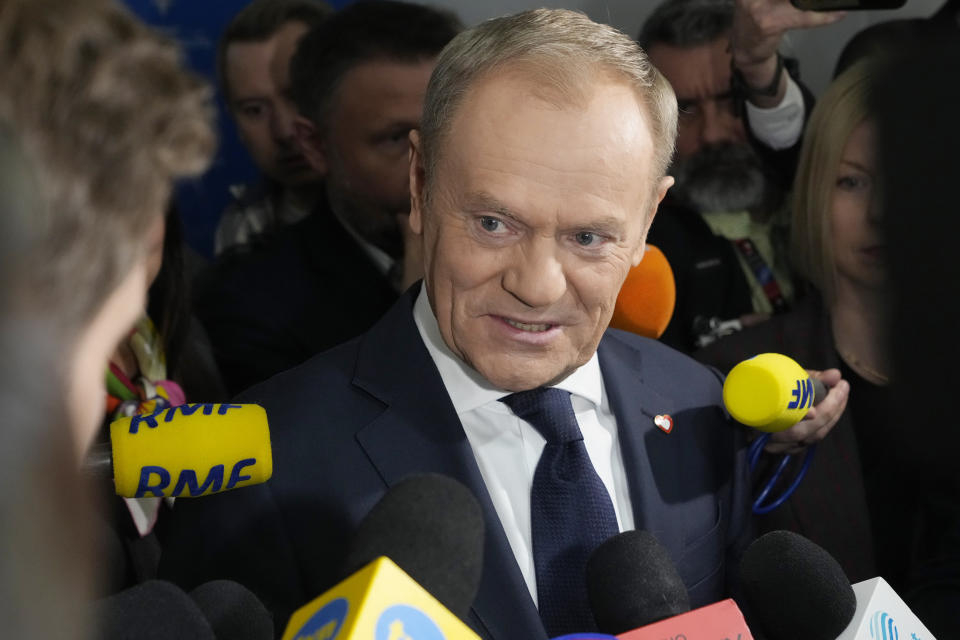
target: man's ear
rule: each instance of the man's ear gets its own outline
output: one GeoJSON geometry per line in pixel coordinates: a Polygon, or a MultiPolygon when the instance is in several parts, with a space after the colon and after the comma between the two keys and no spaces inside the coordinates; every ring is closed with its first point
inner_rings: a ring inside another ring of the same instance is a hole
{"type": "Polygon", "coordinates": [[[295,115],[294,126],[296,143],[301,153],[312,169],[322,176],[327,175],[328,163],[321,134],[318,127],[309,119],[301,115],[295,115]]]}
{"type": "Polygon", "coordinates": [[[633,266],[637,266],[645,255],[646,239],[660,203],[661,203],[670,187],[675,183],[674,178],[670,176],[665,176],[657,182],[648,210],[645,212],[646,216],[646,223],[643,232],[643,242],[640,243],[633,257],[633,266]]]}
{"type": "Polygon", "coordinates": [[[410,144],[409,157],[409,183],[411,202],[409,222],[414,234],[422,235],[423,229],[424,186],[425,178],[422,157],[422,146],[418,129],[410,130],[409,139],[410,144]]]}

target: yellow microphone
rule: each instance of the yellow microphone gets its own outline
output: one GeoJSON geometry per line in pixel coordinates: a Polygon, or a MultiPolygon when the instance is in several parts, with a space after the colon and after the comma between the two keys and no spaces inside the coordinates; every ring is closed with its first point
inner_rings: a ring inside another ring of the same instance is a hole
{"type": "Polygon", "coordinates": [[[723,388],[723,397],[726,408],[733,418],[745,425],[770,433],[786,430],[801,420],[812,407],[825,397],[826,389],[821,381],[810,377],[798,363],[785,355],[774,353],[763,353],[737,364],[727,375],[723,388]]]}
{"type": "Polygon", "coordinates": [[[266,414],[262,406],[251,404],[186,404],[150,414],[123,418],[110,423],[110,446],[91,450],[84,464],[85,470],[100,475],[112,471],[116,494],[125,497],[199,497],[267,481],[272,475],[272,453],[266,414]]]}
{"type": "Polygon", "coordinates": [[[640,263],[629,271],[618,295],[610,325],[612,328],[619,329],[655,339],[659,338],[666,329],[672,317],[676,300],[676,287],[672,270],[664,254],[655,246],[647,244],[645,254],[640,263]]]}
{"type": "Polygon", "coordinates": [[[383,555],[295,612],[291,617],[281,640],[290,640],[411,639],[479,640],[479,636],[387,557],[383,555]]]}

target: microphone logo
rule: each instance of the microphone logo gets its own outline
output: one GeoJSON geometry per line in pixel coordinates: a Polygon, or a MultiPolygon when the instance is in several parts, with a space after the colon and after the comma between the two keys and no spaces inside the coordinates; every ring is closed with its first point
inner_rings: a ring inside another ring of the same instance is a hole
{"type": "Polygon", "coordinates": [[[416,608],[406,605],[395,605],[384,610],[377,621],[375,633],[375,640],[445,640],[445,636],[435,623],[426,615],[416,608]]]}
{"type": "Polygon", "coordinates": [[[348,601],[343,597],[333,600],[321,608],[303,624],[295,636],[295,640],[332,640],[336,638],[347,616],[348,610],[348,601]]]}
{"type": "Polygon", "coordinates": [[[797,380],[794,389],[790,392],[793,399],[787,406],[788,409],[808,408],[812,407],[815,393],[812,379],[808,378],[805,380],[797,380]]]}
{"type": "Polygon", "coordinates": [[[872,615],[870,623],[870,636],[876,640],[899,640],[899,633],[893,619],[887,612],[878,610],[872,615]]]}

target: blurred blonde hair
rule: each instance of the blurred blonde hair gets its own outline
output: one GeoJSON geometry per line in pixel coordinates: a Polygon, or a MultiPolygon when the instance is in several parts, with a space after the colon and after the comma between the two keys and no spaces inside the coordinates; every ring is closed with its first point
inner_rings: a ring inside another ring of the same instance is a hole
{"type": "Polygon", "coordinates": [[[200,174],[206,167],[215,147],[211,90],[182,67],[179,49],[144,25],[111,0],[0,0],[0,118],[13,130],[40,187],[31,223],[38,239],[22,291],[38,309],[46,309],[62,318],[61,329],[66,337],[84,327],[141,255],[147,228],[167,208],[174,179],[200,174]]]}
{"type": "Polygon", "coordinates": [[[833,300],[835,289],[835,267],[832,249],[831,202],[841,158],[848,139],[857,127],[872,116],[869,103],[872,62],[864,61],[851,67],[834,80],[816,104],[807,126],[793,187],[792,204],[792,255],[796,270],[816,287],[828,303],[833,300]]]}
{"type": "Polygon", "coordinates": [[[4,620],[3,637],[86,639],[90,620],[88,603],[93,591],[95,566],[90,521],[91,504],[85,483],[78,477],[77,462],[62,393],[56,387],[59,350],[46,331],[52,322],[23,310],[20,293],[36,238],[29,219],[37,211],[36,184],[11,131],[0,125],[0,549],[0,619],[4,620]]]}
{"type": "Polygon", "coordinates": [[[6,637],[88,637],[86,624],[95,568],[90,521],[91,508],[78,469],[66,405],[68,382],[65,378],[77,339],[133,266],[143,258],[147,229],[165,212],[175,178],[196,175],[206,167],[215,147],[209,88],[182,68],[179,51],[111,0],[0,0],[0,237],[0,354],[0,610],[6,637]]]}

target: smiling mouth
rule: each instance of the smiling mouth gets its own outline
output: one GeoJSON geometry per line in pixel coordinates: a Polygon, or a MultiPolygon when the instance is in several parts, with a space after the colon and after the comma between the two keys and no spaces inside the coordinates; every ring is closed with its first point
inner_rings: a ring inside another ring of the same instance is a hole
{"type": "Polygon", "coordinates": [[[507,318],[503,318],[504,321],[511,326],[520,330],[530,332],[544,332],[555,326],[550,324],[532,324],[524,323],[507,318]]]}

